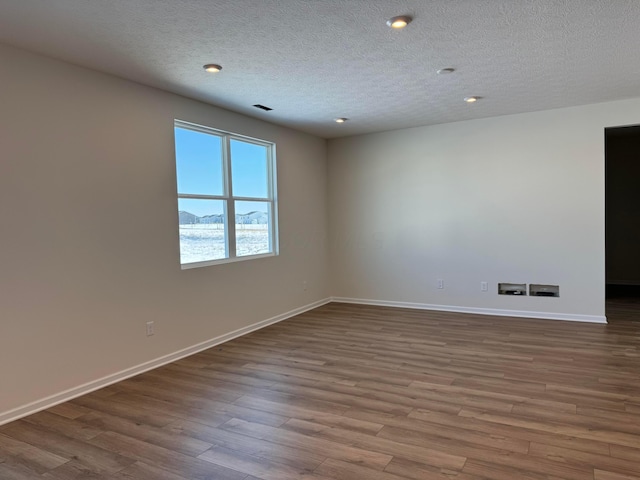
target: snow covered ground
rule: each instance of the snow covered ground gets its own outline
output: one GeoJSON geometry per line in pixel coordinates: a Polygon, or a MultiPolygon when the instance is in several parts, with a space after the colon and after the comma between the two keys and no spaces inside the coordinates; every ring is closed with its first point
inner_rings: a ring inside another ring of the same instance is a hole
{"type": "MultiPolygon", "coordinates": [[[[225,242],[223,224],[196,224],[194,225],[180,225],[180,235],[181,263],[191,263],[225,258],[225,242]]],[[[250,224],[246,225],[236,225],[237,256],[253,255],[267,253],[269,252],[269,240],[268,225],[250,224]]]]}

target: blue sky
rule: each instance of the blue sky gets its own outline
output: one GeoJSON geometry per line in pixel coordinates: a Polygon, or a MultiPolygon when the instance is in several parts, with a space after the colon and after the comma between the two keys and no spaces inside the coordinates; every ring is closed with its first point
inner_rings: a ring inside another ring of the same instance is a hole
{"type": "MultiPolygon", "coordinates": [[[[178,193],[210,195],[223,195],[222,142],[222,138],[188,129],[175,127],[178,193]]],[[[266,198],[268,194],[267,151],[266,147],[231,139],[231,162],[233,190],[235,196],[266,198]]],[[[179,199],[179,209],[188,211],[199,216],[223,213],[223,201],[191,199],[179,199]]],[[[236,213],[247,213],[253,210],[267,211],[267,204],[260,202],[243,202],[238,205],[236,213]]]]}

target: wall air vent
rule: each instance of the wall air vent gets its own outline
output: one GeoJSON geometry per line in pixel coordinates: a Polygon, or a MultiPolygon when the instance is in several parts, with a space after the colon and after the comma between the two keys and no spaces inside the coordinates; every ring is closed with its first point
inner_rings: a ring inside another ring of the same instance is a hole
{"type": "Polygon", "coordinates": [[[509,295],[526,296],[526,284],[510,283],[498,283],[498,293],[501,295],[509,295]]]}
{"type": "Polygon", "coordinates": [[[259,104],[252,105],[257,108],[265,111],[269,111],[273,110],[272,108],[259,104]]]}
{"type": "Polygon", "coordinates": [[[529,285],[529,293],[531,296],[546,297],[559,297],[559,285],[551,285],[533,284],[529,285]]]}

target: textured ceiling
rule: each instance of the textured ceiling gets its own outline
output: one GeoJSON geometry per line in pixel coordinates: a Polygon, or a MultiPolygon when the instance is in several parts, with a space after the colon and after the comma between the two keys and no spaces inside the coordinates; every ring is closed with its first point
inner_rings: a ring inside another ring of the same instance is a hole
{"type": "Polygon", "coordinates": [[[355,134],[621,99],[640,96],[640,0],[0,0],[0,41],[201,100],[239,112],[329,138],[355,134]],[[384,25],[387,18],[410,13],[415,19],[405,30],[395,31],[384,25]],[[204,73],[202,64],[221,63],[224,71],[215,75],[204,73]],[[461,100],[470,94],[484,97],[471,106],[461,100]],[[437,68],[455,67],[456,73],[437,76],[437,68]],[[274,108],[269,113],[250,106],[258,103],[274,108]],[[350,122],[340,125],[333,122],[334,117],[348,117],[350,122]]]}

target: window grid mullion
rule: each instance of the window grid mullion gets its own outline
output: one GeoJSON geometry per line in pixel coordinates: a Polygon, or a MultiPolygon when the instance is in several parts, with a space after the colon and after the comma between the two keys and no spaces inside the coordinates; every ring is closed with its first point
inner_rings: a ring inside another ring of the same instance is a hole
{"type": "Polygon", "coordinates": [[[232,174],[231,167],[231,159],[230,136],[225,134],[224,139],[224,147],[223,156],[225,168],[225,192],[227,196],[226,208],[227,218],[227,254],[228,258],[237,258],[237,253],[236,231],[235,222],[235,204],[233,196],[232,174]]]}
{"type": "Polygon", "coordinates": [[[229,198],[223,195],[213,195],[191,194],[178,194],[178,198],[189,199],[193,199],[216,200],[226,200],[229,198]]]}
{"type": "Polygon", "coordinates": [[[259,202],[267,202],[272,201],[272,198],[268,197],[252,197],[232,196],[233,200],[238,201],[259,202]]]}

